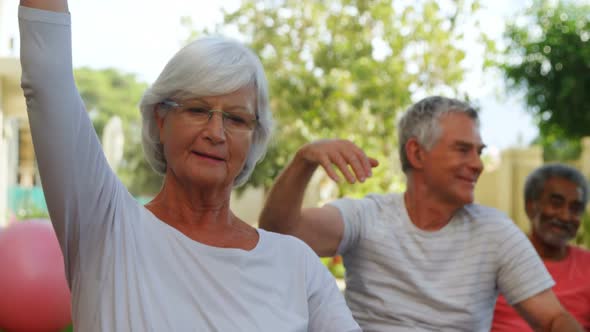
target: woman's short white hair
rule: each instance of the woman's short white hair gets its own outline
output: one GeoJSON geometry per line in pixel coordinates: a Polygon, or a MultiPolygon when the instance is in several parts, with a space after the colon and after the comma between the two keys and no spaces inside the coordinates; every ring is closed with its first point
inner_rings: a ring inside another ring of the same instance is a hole
{"type": "Polygon", "coordinates": [[[398,131],[399,155],[403,172],[406,173],[411,170],[412,166],[408,159],[405,147],[406,143],[412,138],[415,138],[419,144],[427,150],[432,148],[440,136],[441,132],[440,124],[439,120],[442,115],[450,113],[462,113],[467,115],[473,119],[479,128],[479,119],[476,110],[467,103],[454,99],[438,96],[432,96],[423,99],[416,103],[410,106],[401,118],[398,124],[398,131]]]}
{"type": "Polygon", "coordinates": [[[253,132],[253,140],[243,168],[234,181],[234,186],[238,186],[246,182],[258,161],[262,159],[266,151],[273,125],[272,117],[269,107],[268,86],[262,65],[258,57],[248,48],[239,42],[222,37],[207,37],[193,41],[177,52],[167,64],[155,82],[145,92],[140,103],[140,109],[142,117],[142,144],[147,161],[158,174],[166,174],[167,162],[164,155],[163,146],[160,142],[159,131],[154,114],[157,105],[166,99],[171,98],[179,100],[228,94],[250,84],[255,85],[257,105],[256,113],[259,119],[258,123],[253,132]]]}

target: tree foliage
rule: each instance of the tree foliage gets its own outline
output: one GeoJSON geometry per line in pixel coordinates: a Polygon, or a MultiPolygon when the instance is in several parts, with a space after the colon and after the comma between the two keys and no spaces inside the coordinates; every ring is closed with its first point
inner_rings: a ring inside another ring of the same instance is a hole
{"type": "MultiPolygon", "coordinates": [[[[477,10],[478,3],[460,1],[448,2],[443,10],[436,0],[419,1],[403,5],[383,0],[358,0],[308,1],[286,0],[265,1],[245,0],[237,10],[225,13],[223,26],[218,27],[217,32],[223,33],[223,28],[233,27],[261,58],[269,80],[272,110],[277,123],[274,139],[265,159],[257,168],[247,185],[268,188],[299,147],[310,141],[322,138],[347,138],[361,146],[369,155],[378,158],[382,164],[374,171],[375,176],[362,186],[340,186],[340,194],[362,195],[370,191],[392,190],[401,184],[397,156],[396,118],[399,112],[408,106],[416,95],[437,92],[456,93],[456,87],[463,79],[464,69],[461,64],[465,54],[456,44],[463,37],[457,23],[477,10]]],[[[182,22],[190,27],[190,20],[186,19],[182,22]]]]}
{"type": "MultiPolygon", "coordinates": [[[[529,9],[508,26],[507,33],[509,44],[507,50],[508,60],[503,69],[513,88],[525,91],[528,109],[535,118],[540,131],[537,142],[543,145],[545,161],[560,161],[578,159],[581,149],[581,137],[590,136],[590,67],[590,5],[566,1],[551,2],[543,0],[536,0],[529,9]]],[[[575,242],[586,247],[590,246],[590,216],[586,213],[575,242]]]]}
{"type": "Polygon", "coordinates": [[[529,110],[534,116],[540,130],[539,142],[544,146],[545,160],[575,159],[580,151],[580,138],[590,135],[590,74],[590,6],[560,1],[556,5],[546,1],[537,0],[523,15],[509,25],[507,32],[509,42],[507,63],[503,68],[513,88],[524,89],[529,110]]]}
{"type": "Polygon", "coordinates": [[[75,79],[82,98],[89,112],[98,136],[102,137],[103,130],[108,121],[114,116],[121,117],[125,139],[123,159],[116,171],[120,178],[133,195],[152,195],[158,191],[161,185],[161,178],[150,167],[145,160],[141,143],[141,117],[138,107],[138,103],[147,86],[145,83],[141,82],[132,74],[123,73],[115,69],[106,69],[96,70],[88,68],[75,69],[75,79]]]}

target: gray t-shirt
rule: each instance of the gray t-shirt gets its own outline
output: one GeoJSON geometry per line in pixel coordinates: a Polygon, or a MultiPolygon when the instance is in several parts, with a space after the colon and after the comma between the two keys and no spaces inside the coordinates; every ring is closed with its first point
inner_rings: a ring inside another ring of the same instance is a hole
{"type": "Polygon", "coordinates": [[[344,219],[344,235],[339,247],[346,269],[346,300],[355,318],[365,332],[382,331],[489,331],[496,299],[500,290],[513,305],[553,286],[553,281],[527,238],[508,217],[494,209],[476,205],[469,205],[457,212],[448,225],[437,231],[431,232],[420,230],[409,219],[402,195],[398,194],[370,195],[361,200],[343,199],[330,203],[339,209],[344,219]]]}
{"type": "Polygon", "coordinates": [[[70,15],[20,7],[22,83],[26,98],[34,145],[50,214],[64,257],[67,277],[72,293],[74,327],[76,331],[270,331],[360,331],[332,277],[310,248],[298,239],[259,230],[259,242],[253,250],[211,247],[194,241],[156,217],[134,200],[109,167],[91,123],[74,83],[71,56],[70,15]]]}

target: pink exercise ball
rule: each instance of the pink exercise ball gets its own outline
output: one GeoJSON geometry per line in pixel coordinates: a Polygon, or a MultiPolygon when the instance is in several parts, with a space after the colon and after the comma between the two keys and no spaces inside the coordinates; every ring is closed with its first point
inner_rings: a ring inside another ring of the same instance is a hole
{"type": "MultiPolygon", "coordinates": [[[[7,225],[9,225],[16,222],[17,220],[15,215],[13,214],[9,216],[7,225]]],[[[1,232],[1,227],[0,230],[1,232]]]]}
{"type": "Polygon", "coordinates": [[[45,331],[49,332],[58,331],[68,326],[71,321],[71,314],[70,293],[65,277],[63,258],[55,233],[50,223],[46,220],[31,220],[13,223],[0,231],[0,330],[13,331],[45,331]]]}

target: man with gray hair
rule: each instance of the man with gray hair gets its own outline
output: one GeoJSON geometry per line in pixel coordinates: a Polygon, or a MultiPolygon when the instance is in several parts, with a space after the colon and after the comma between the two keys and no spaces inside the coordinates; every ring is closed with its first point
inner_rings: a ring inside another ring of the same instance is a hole
{"type": "MultiPolygon", "coordinates": [[[[562,164],[547,164],[536,169],[527,177],[524,190],[524,198],[526,213],[530,221],[531,229],[529,233],[529,238],[555,282],[554,292],[561,303],[578,321],[586,331],[590,331],[590,284],[588,280],[590,273],[590,251],[568,244],[575,236],[581,224],[583,215],[588,201],[588,184],[584,176],[575,168],[562,164]]],[[[492,327],[492,332],[517,331],[530,331],[525,323],[509,305],[504,297],[500,295],[496,305],[492,327]]]]}
{"type": "Polygon", "coordinates": [[[276,181],[270,193],[260,220],[260,226],[268,230],[294,235],[305,241],[320,256],[342,255],[346,269],[346,300],[355,318],[364,331],[489,331],[495,302],[499,291],[515,306],[532,327],[550,331],[580,331],[575,321],[562,307],[551,290],[554,283],[529,241],[508,217],[496,210],[474,204],[474,188],[483,167],[480,155],[484,147],[479,132],[478,113],[467,104],[457,100],[441,97],[428,97],[411,106],[399,122],[400,157],[407,180],[405,194],[368,195],[362,199],[340,199],[320,208],[301,209],[304,192],[315,170],[321,165],[333,180],[339,181],[338,169],[350,183],[363,182],[378,163],[350,141],[342,140],[323,140],[304,145],[276,181]]]}

